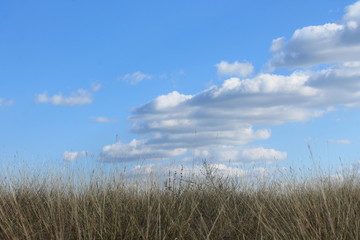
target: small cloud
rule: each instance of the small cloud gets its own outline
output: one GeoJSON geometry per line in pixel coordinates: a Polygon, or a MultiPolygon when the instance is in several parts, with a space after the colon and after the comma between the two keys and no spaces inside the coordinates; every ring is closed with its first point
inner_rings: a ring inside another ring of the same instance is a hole
{"type": "Polygon", "coordinates": [[[334,144],[338,144],[343,145],[347,144],[351,144],[351,141],[346,139],[335,140],[331,139],[327,141],[330,143],[334,144]]]}
{"type": "Polygon", "coordinates": [[[63,154],[63,160],[66,161],[73,162],[78,160],[78,159],[87,155],[87,152],[86,151],[76,152],[65,151],[63,154]]]}
{"type": "Polygon", "coordinates": [[[99,160],[105,162],[110,161],[108,162],[117,161],[132,161],[145,160],[143,159],[150,160],[156,160],[163,159],[180,156],[187,152],[187,148],[164,149],[160,149],[152,148],[151,146],[147,146],[144,141],[134,140],[127,144],[123,144],[119,142],[111,145],[104,146],[100,154],[99,160]]]}
{"type": "Polygon", "coordinates": [[[40,94],[36,95],[35,100],[36,102],[43,103],[50,103],[56,105],[71,106],[89,104],[93,101],[93,93],[99,91],[102,85],[98,84],[93,84],[90,89],[91,90],[79,89],[71,94],[70,96],[66,97],[61,94],[63,93],[59,93],[52,96],[48,96],[47,92],[40,94]]]}
{"type": "Polygon", "coordinates": [[[179,70],[178,73],[178,75],[184,75],[185,73],[185,71],[183,70],[179,70]]]}
{"type": "Polygon", "coordinates": [[[124,81],[132,85],[135,85],[146,79],[150,79],[153,77],[150,75],[139,72],[133,72],[135,73],[130,73],[125,75],[122,77],[119,78],[124,81]]]}
{"type": "Polygon", "coordinates": [[[183,95],[176,91],[174,91],[166,95],[162,95],[156,98],[154,102],[156,110],[157,109],[164,109],[174,107],[192,98],[192,96],[190,95],[183,95]]]}
{"type": "Polygon", "coordinates": [[[90,119],[96,122],[103,123],[113,123],[118,121],[116,120],[112,120],[106,117],[91,117],[90,119]]]}
{"type": "Polygon", "coordinates": [[[5,100],[1,98],[0,99],[0,107],[2,107],[9,106],[13,104],[13,101],[11,100],[5,100]]]}
{"type": "Polygon", "coordinates": [[[316,139],[312,137],[309,137],[303,140],[307,143],[310,143],[316,141],[316,139]]]}
{"type": "Polygon", "coordinates": [[[246,77],[253,73],[254,68],[252,64],[247,62],[241,63],[236,61],[233,63],[229,63],[225,61],[222,61],[214,66],[218,67],[217,68],[217,72],[219,76],[231,76],[246,77]]]}
{"type": "Polygon", "coordinates": [[[91,90],[92,92],[96,92],[100,90],[102,86],[100,85],[102,84],[97,84],[99,83],[95,84],[92,84],[91,86],[91,90]]]}
{"type": "Polygon", "coordinates": [[[283,160],[287,158],[287,153],[285,152],[281,152],[274,149],[268,149],[260,147],[256,147],[258,148],[252,148],[244,149],[241,154],[241,156],[247,159],[252,160],[283,160]]]}
{"type": "Polygon", "coordinates": [[[261,147],[247,148],[241,148],[233,146],[228,146],[224,145],[215,149],[205,150],[195,150],[193,154],[196,158],[211,159],[216,159],[220,162],[224,162],[231,161],[231,165],[241,165],[258,163],[273,164],[287,158],[287,153],[283,152],[273,149],[269,149],[261,147]]]}

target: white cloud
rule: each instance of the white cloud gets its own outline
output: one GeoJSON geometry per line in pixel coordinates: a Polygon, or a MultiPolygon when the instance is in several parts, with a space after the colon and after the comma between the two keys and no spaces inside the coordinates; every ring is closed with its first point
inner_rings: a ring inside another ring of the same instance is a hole
{"type": "Polygon", "coordinates": [[[351,141],[346,139],[339,139],[337,140],[331,139],[327,141],[330,143],[335,144],[345,145],[343,144],[351,144],[351,141]]]}
{"type": "Polygon", "coordinates": [[[272,41],[272,44],[270,50],[272,52],[276,52],[283,48],[285,43],[285,39],[282,37],[275,39],[272,41]]]}
{"type": "Polygon", "coordinates": [[[252,64],[246,62],[242,63],[236,61],[233,63],[229,63],[225,61],[221,61],[220,63],[216,64],[218,76],[229,76],[246,77],[250,75],[253,72],[254,68],[252,64]]]}
{"type": "MultiPolygon", "coordinates": [[[[122,144],[118,143],[104,147],[102,151],[102,159],[110,161],[124,161],[164,159],[179,157],[188,158],[191,151],[201,157],[217,159],[217,164],[225,164],[221,161],[231,160],[233,164],[238,165],[250,163],[273,163],[287,158],[287,153],[275,149],[259,147],[250,149],[246,144],[267,139],[271,136],[271,131],[263,126],[268,126],[290,122],[301,122],[316,118],[335,110],[339,106],[349,107],[360,106],[360,31],[358,27],[360,2],[348,7],[342,21],[338,23],[330,23],[319,26],[311,26],[296,30],[291,39],[287,42],[282,38],[275,39],[271,49],[275,56],[270,60],[270,64],[273,68],[311,66],[319,64],[334,63],[336,64],[314,70],[299,70],[287,75],[261,73],[249,78],[244,77],[252,72],[252,65],[246,71],[243,64],[236,62],[232,64],[223,61],[217,65],[220,75],[227,75],[238,76],[225,80],[222,84],[212,87],[191,95],[180,93],[175,91],[158,97],[151,101],[134,109],[130,118],[132,122],[132,132],[143,137],[142,144],[134,146],[134,141],[128,144],[122,144]]],[[[336,143],[347,143],[345,140],[336,143]]]]}
{"type": "Polygon", "coordinates": [[[242,169],[237,167],[233,167],[223,164],[210,164],[210,166],[209,167],[214,169],[214,172],[215,176],[235,177],[237,178],[240,177],[255,177],[253,176],[262,177],[267,177],[269,172],[268,169],[264,168],[256,168],[249,170],[242,169]]]}
{"type": "Polygon", "coordinates": [[[202,159],[212,159],[220,163],[226,162],[232,165],[257,164],[258,163],[273,164],[287,158],[287,153],[285,152],[278,151],[274,149],[269,149],[261,147],[250,148],[248,147],[239,147],[232,145],[220,145],[222,146],[212,148],[208,150],[198,150],[198,149],[194,151],[194,157],[202,159]]]}
{"type": "MultiPolygon", "coordinates": [[[[148,175],[152,175],[159,179],[168,180],[168,176],[170,172],[170,179],[173,183],[174,179],[178,183],[181,178],[186,181],[187,179],[194,180],[193,178],[195,175],[197,179],[205,178],[207,173],[202,163],[194,165],[195,166],[191,167],[184,165],[172,163],[157,162],[157,163],[146,164],[142,165],[137,165],[129,171],[127,173],[128,177],[137,177],[137,179],[148,179],[148,175]]],[[[224,164],[218,163],[207,163],[207,167],[211,172],[214,177],[228,177],[245,178],[249,179],[249,177],[267,177],[269,173],[269,169],[265,168],[260,168],[244,169],[237,166],[228,166],[224,164]]]]}
{"type": "Polygon", "coordinates": [[[133,72],[135,73],[130,73],[125,75],[119,79],[123,80],[132,85],[135,85],[146,79],[151,79],[152,77],[151,75],[142,73],[140,72],[133,72]]]}
{"type": "Polygon", "coordinates": [[[96,92],[100,90],[102,86],[100,85],[102,84],[97,84],[99,83],[95,84],[92,84],[91,86],[91,90],[92,92],[96,92]]]}
{"type": "Polygon", "coordinates": [[[103,123],[114,123],[118,121],[110,119],[106,117],[97,116],[99,117],[91,117],[90,119],[96,122],[103,123]]]}
{"type": "Polygon", "coordinates": [[[262,148],[252,149],[245,148],[246,144],[270,138],[271,133],[270,129],[253,127],[259,125],[266,126],[291,122],[307,121],[313,118],[319,117],[328,112],[336,110],[335,106],[343,105],[348,107],[360,105],[360,85],[358,81],[360,77],[360,71],[356,62],[352,62],[317,71],[297,71],[289,75],[267,74],[259,74],[252,78],[245,79],[233,78],[224,81],[221,85],[212,87],[193,95],[187,95],[175,92],[160,96],[149,102],[133,110],[130,120],[133,124],[131,132],[145,136],[141,149],[135,150],[126,144],[116,144],[102,150],[103,159],[109,158],[113,160],[130,161],[137,159],[165,159],[186,154],[192,149],[196,149],[211,153],[213,157],[219,159],[226,156],[238,164],[253,162],[262,162],[269,163],[286,158],[286,153],[273,149],[266,149],[262,148]],[[216,155],[210,149],[219,149],[218,146],[227,146],[216,155]],[[128,157],[120,151],[132,153],[128,157]],[[174,154],[173,149],[182,149],[174,154]]]}
{"type": "Polygon", "coordinates": [[[346,8],[346,13],[344,17],[344,20],[347,21],[355,21],[359,22],[360,20],[360,1],[357,1],[357,2],[347,7],[346,8]]]}
{"type": "Polygon", "coordinates": [[[354,4],[347,7],[346,12],[342,20],[337,23],[328,23],[323,25],[313,26],[309,26],[296,30],[289,41],[285,42],[283,38],[274,39],[270,50],[274,53],[274,57],[270,60],[269,65],[272,70],[281,67],[290,67],[294,68],[299,67],[308,67],[323,64],[338,63],[352,61],[358,61],[360,54],[360,0],[354,4]]]}
{"type": "Polygon", "coordinates": [[[63,93],[59,93],[52,96],[48,96],[47,92],[40,94],[36,95],[35,100],[36,102],[43,103],[50,103],[56,105],[71,106],[88,104],[92,103],[93,99],[93,93],[97,91],[101,88],[101,84],[94,84],[96,85],[92,85],[90,90],[80,89],[79,89],[71,94],[71,95],[66,97],[61,94],[63,93]]]}
{"type": "Polygon", "coordinates": [[[5,100],[1,98],[0,99],[0,107],[2,107],[9,106],[13,104],[13,101],[11,100],[5,100]]]}
{"type": "Polygon", "coordinates": [[[285,152],[281,152],[274,149],[267,149],[262,147],[258,147],[256,148],[252,148],[244,149],[242,152],[241,157],[243,157],[250,160],[263,160],[270,161],[275,160],[273,161],[283,160],[287,157],[287,153],[285,152]]]}
{"type": "Polygon", "coordinates": [[[63,159],[64,161],[68,161],[72,162],[76,161],[80,158],[85,156],[88,154],[84,151],[78,152],[74,152],[66,151],[63,153],[63,159]]]}
{"type": "Polygon", "coordinates": [[[173,157],[179,156],[185,154],[187,150],[184,148],[164,149],[158,148],[154,148],[150,146],[146,145],[146,141],[133,140],[128,144],[123,144],[119,142],[111,145],[104,146],[101,153],[99,161],[131,161],[152,160],[167,159],[173,157]]]}
{"type": "Polygon", "coordinates": [[[92,120],[97,122],[106,123],[110,122],[110,119],[109,119],[105,117],[91,117],[92,120]]]}
{"type": "Polygon", "coordinates": [[[153,101],[153,105],[155,109],[160,110],[166,110],[164,109],[175,107],[183,102],[192,98],[192,96],[190,95],[185,95],[181,94],[176,91],[174,91],[166,95],[162,95],[158,97],[153,101]]]}

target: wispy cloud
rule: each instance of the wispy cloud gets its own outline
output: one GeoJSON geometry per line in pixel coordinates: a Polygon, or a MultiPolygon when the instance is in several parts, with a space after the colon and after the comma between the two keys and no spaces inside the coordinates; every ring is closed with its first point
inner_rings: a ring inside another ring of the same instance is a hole
{"type": "Polygon", "coordinates": [[[287,153],[285,152],[281,152],[274,149],[267,149],[262,147],[259,147],[255,148],[250,148],[244,149],[241,153],[241,157],[242,157],[251,161],[263,160],[268,161],[275,161],[283,160],[287,157],[287,153]]]}
{"type": "Polygon", "coordinates": [[[345,139],[340,139],[336,140],[332,139],[329,139],[328,142],[334,144],[338,144],[342,145],[346,144],[350,144],[353,143],[349,140],[345,139]]]}
{"type": "MultiPolygon", "coordinates": [[[[127,174],[129,176],[134,176],[138,179],[148,179],[145,177],[152,173],[153,176],[162,177],[167,176],[169,172],[173,174],[176,173],[180,174],[181,172],[183,178],[192,178],[194,175],[198,177],[206,177],[206,173],[204,170],[203,165],[199,164],[193,167],[189,167],[185,165],[179,164],[172,164],[161,162],[154,163],[141,165],[137,165],[133,168],[128,171],[127,174]]],[[[214,163],[208,162],[207,165],[208,169],[211,170],[214,176],[223,176],[240,178],[259,177],[267,177],[269,173],[269,170],[265,168],[261,168],[243,169],[236,166],[234,167],[219,163],[214,163]]]]}
{"type": "Polygon", "coordinates": [[[113,120],[106,117],[96,116],[98,117],[91,117],[90,119],[96,122],[103,123],[114,123],[118,122],[117,120],[113,120]]]}
{"type": "Polygon", "coordinates": [[[61,93],[56,94],[51,96],[48,96],[47,92],[40,94],[36,95],[35,100],[36,102],[41,103],[50,103],[56,105],[71,106],[88,104],[92,103],[93,99],[93,93],[98,91],[102,88],[100,84],[93,84],[89,90],[85,89],[79,89],[76,91],[70,94],[70,96],[65,96],[61,93]]]}
{"type": "Polygon", "coordinates": [[[94,84],[92,84],[90,90],[90,91],[95,92],[99,91],[101,89],[102,85],[98,83],[94,84]]]}
{"type": "Polygon", "coordinates": [[[218,67],[217,68],[217,72],[219,76],[229,76],[246,77],[253,73],[254,68],[252,64],[247,62],[241,63],[236,61],[233,63],[229,63],[225,61],[222,61],[214,66],[218,67]]]}
{"type": "Polygon", "coordinates": [[[151,79],[152,77],[151,75],[142,73],[140,72],[133,72],[135,73],[130,73],[125,75],[119,78],[122,80],[132,85],[135,85],[146,79],[151,79]]]}
{"type": "Polygon", "coordinates": [[[9,106],[13,104],[13,101],[11,100],[5,100],[2,98],[0,98],[0,107],[2,107],[9,106]]]}

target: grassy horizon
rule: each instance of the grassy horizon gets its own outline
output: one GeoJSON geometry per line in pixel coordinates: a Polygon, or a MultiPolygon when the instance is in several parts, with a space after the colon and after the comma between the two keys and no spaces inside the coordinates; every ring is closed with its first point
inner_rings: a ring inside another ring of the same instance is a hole
{"type": "Polygon", "coordinates": [[[269,178],[262,178],[252,181],[244,179],[217,175],[215,170],[209,165],[204,164],[204,175],[200,177],[185,176],[180,173],[166,177],[162,185],[148,177],[146,187],[140,182],[134,184],[129,182],[121,175],[105,175],[100,172],[95,172],[87,179],[79,177],[77,181],[71,173],[65,178],[50,171],[46,177],[28,176],[21,178],[8,179],[0,184],[0,239],[360,239],[360,178],[357,172],[349,172],[338,179],[325,175],[299,180],[295,172],[285,175],[269,178]]]}

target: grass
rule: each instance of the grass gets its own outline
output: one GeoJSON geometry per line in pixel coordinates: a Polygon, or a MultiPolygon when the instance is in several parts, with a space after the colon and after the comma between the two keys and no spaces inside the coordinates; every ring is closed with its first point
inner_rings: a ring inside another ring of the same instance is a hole
{"type": "Polygon", "coordinates": [[[324,176],[300,181],[292,175],[280,177],[273,180],[266,178],[256,182],[218,176],[205,164],[205,178],[186,178],[181,175],[176,179],[169,179],[165,185],[154,182],[146,187],[129,183],[123,178],[116,175],[106,176],[94,173],[87,181],[74,181],[74,177],[70,175],[65,178],[54,175],[43,177],[34,176],[4,181],[0,185],[0,239],[179,239],[342,239],[360,239],[360,179],[356,173],[347,174],[340,182],[328,176],[324,176]]]}

